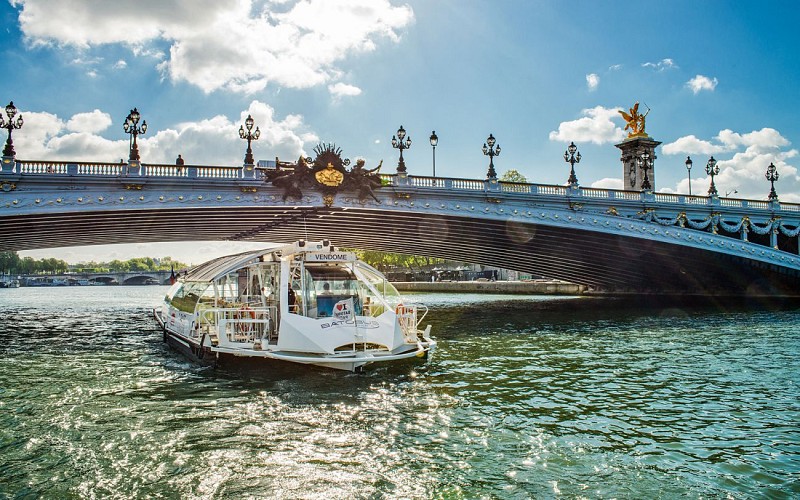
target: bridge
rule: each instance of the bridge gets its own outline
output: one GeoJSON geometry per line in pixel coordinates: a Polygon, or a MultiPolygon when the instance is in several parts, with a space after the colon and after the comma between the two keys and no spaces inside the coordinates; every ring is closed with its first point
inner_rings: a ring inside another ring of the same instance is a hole
{"type": "Polygon", "coordinates": [[[329,239],[340,246],[391,252],[408,253],[502,267],[581,284],[606,291],[749,296],[800,295],[800,260],[798,238],[800,231],[800,205],[768,201],[658,193],[651,190],[628,191],[541,184],[509,183],[492,178],[480,180],[381,173],[378,185],[367,192],[348,185],[308,187],[289,175],[276,182],[276,173],[299,172],[289,164],[266,169],[249,163],[241,167],[147,164],[132,160],[127,163],[28,161],[4,155],[0,180],[0,250],[19,250],[93,244],[203,240],[286,242],[301,239],[329,239]]]}
{"type": "Polygon", "coordinates": [[[77,280],[86,280],[103,284],[139,285],[152,284],[169,284],[171,275],[171,271],[139,271],[119,272],[108,271],[104,272],[74,272],[66,274],[61,273],[44,275],[40,274],[24,274],[19,277],[27,282],[34,280],[41,280],[48,279],[52,282],[67,284],[77,280]]]}

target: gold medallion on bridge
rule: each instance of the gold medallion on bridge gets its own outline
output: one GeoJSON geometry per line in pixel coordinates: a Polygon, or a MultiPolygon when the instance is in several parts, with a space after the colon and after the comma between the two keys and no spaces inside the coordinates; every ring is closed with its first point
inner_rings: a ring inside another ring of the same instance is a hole
{"type": "Polygon", "coordinates": [[[334,168],[333,164],[329,162],[325,168],[316,172],[315,177],[318,182],[326,186],[335,187],[341,185],[344,179],[344,174],[334,168]]]}

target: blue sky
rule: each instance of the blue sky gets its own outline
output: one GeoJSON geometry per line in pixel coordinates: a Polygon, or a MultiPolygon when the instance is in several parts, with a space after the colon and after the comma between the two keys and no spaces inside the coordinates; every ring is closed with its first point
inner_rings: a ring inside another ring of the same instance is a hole
{"type": "MultiPolygon", "coordinates": [[[[113,2],[98,0],[15,0],[0,3],[3,81],[0,99],[15,101],[27,124],[14,135],[18,158],[115,161],[128,156],[122,121],[135,105],[149,125],[140,147],[144,162],[171,162],[179,152],[190,163],[241,165],[245,146],[236,133],[245,116],[252,114],[263,133],[253,150],[257,159],[292,159],[311,152],[318,142],[335,142],[349,158],[365,158],[370,166],[384,160],[384,172],[394,171],[398,157],[389,140],[402,124],[414,142],[404,154],[410,174],[430,175],[433,155],[427,138],[434,129],[439,137],[436,158],[437,176],[485,178],[488,161],[480,149],[491,132],[503,150],[494,162],[499,173],[516,168],[533,183],[565,184],[570,169],[561,156],[570,141],[575,141],[583,158],[576,168],[581,185],[620,188],[622,170],[615,144],[625,137],[618,112],[638,101],[650,107],[646,132],[662,143],[655,166],[658,191],[687,192],[685,156],[693,157],[692,192],[705,193],[709,182],[702,169],[710,154],[719,160],[718,188],[722,194],[737,189],[737,196],[765,199],[770,187],[763,174],[771,161],[782,175],[776,187],[782,201],[800,202],[798,166],[800,67],[797,63],[800,5],[795,1],[672,1],[668,2],[407,0],[238,0],[223,2],[208,0],[113,2]]],[[[197,263],[205,259],[174,245],[160,247],[150,245],[28,252],[33,256],[52,255],[69,259],[171,254],[197,263]]]]}

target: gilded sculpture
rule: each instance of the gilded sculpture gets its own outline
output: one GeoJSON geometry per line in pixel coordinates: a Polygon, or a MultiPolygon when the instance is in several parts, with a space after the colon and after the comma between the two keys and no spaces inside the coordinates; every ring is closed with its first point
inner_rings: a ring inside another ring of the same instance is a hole
{"type": "Polygon", "coordinates": [[[382,183],[379,173],[382,164],[372,169],[366,169],[364,159],[359,159],[354,167],[348,171],[346,167],[350,164],[350,159],[341,159],[341,149],[332,144],[319,144],[314,150],[317,158],[305,158],[301,156],[295,164],[277,164],[275,170],[265,172],[268,182],[284,190],[283,197],[284,202],[287,198],[303,199],[303,189],[312,188],[321,192],[325,206],[329,207],[333,204],[336,194],[341,190],[352,190],[356,192],[360,201],[364,202],[369,197],[379,202],[373,190],[381,187],[382,183]]]}
{"type": "Polygon", "coordinates": [[[646,117],[650,110],[649,107],[646,113],[643,115],[638,112],[639,106],[639,102],[636,102],[633,107],[629,109],[630,114],[625,112],[626,111],[618,110],[626,122],[625,130],[631,129],[628,135],[628,138],[643,137],[649,137],[645,130],[646,117]]]}

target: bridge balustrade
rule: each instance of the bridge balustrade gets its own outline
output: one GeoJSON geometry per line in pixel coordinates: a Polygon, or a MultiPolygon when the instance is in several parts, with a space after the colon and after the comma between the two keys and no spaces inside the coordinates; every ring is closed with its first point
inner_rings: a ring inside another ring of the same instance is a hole
{"type": "Polygon", "coordinates": [[[67,174],[67,162],[39,161],[17,161],[17,173],[22,174],[67,174]]]}
{"type": "Polygon", "coordinates": [[[104,163],[84,162],[77,164],[77,175],[84,175],[109,176],[118,176],[124,173],[127,164],[121,163],[104,163]]]}

